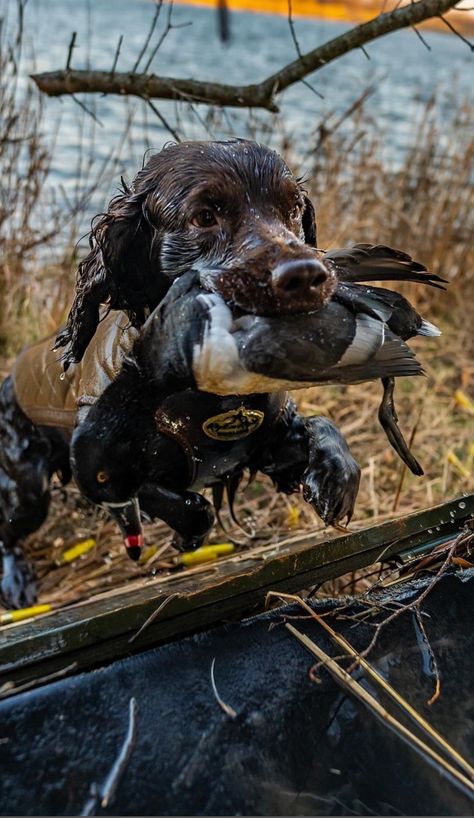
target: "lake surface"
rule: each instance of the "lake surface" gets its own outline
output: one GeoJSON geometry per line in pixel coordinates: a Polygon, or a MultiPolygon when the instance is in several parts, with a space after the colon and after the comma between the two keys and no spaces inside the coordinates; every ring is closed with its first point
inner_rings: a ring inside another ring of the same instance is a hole
{"type": "MultiPolygon", "coordinates": [[[[445,123],[463,98],[474,102],[471,53],[456,37],[428,31],[423,34],[433,50],[428,51],[412,31],[403,31],[382,38],[367,47],[370,61],[360,49],[318,71],[310,80],[323,99],[300,83],[282,95],[280,116],[258,111],[250,117],[247,111],[230,110],[208,118],[206,106],[188,107],[158,100],[154,103],[181,137],[202,138],[256,134],[262,140],[279,148],[284,134],[292,138],[302,170],[309,164],[318,125],[334,111],[341,112],[347,109],[369,85],[376,84],[376,90],[365,107],[373,128],[383,134],[387,162],[396,163],[413,140],[414,127],[432,94],[436,92],[441,143],[445,123]]],[[[146,150],[159,150],[171,137],[147,105],[141,100],[94,96],[84,100],[100,121],[100,126],[69,98],[45,98],[44,130],[55,146],[49,185],[70,195],[80,196],[114,151],[115,161],[109,168],[90,203],[90,212],[103,209],[122,172],[130,177],[141,164],[146,150]]],[[[226,47],[217,37],[215,13],[211,9],[177,5],[171,18],[176,27],[169,32],[150,67],[155,73],[239,83],[261,80],[297,56],[285,17],[241,12],[232,14],[232,42],[226,47]]],[[[65,67],[72,30],[77,31],[77,44],[71,66],[110,70],[119,37],[124,37],[117,70],[130,70],[145,40],[154,11],[153,3],[146,0],[29,0],[25,13],[25,42],[23,70],[48,71],[65,67]]],[[[295,18],[296,31],[303,52],[342,33],[349,25],[319,19],[295,18]]],[[[14,21],[16,3],[11,0],[0,0],[0,13],[14,21]]],[[[164,7],[150,47],[155,45],[166,23],[167,11],[164,7]]]]}

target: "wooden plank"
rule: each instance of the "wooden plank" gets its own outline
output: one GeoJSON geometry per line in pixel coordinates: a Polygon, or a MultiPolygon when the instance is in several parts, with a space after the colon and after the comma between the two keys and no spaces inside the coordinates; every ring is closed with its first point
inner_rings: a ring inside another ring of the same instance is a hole
{"type": "Polygon", "coordinates": [[[375,563],[383,554],[384,559],[419,548],[432,547],[456,534],[474,513],[474,494],[430,509],[323,542],[316,536],[302,534],[286,540],[284,544],[253,549],[221,561],[214,566],[135,583],[117,591],[25,623],[4,627],[0,632],[0,685],[8,681],[17,684],[29,679],[34,680],[75,663],[75,669],[85,669],[202,628],[211,626],[230,616],[240,616],[261,605],[268,590],[297,591],[314,584],[375,563]],[[172,596],[155,621],[130,642],[147,619],[167,598],[172,596]]]}

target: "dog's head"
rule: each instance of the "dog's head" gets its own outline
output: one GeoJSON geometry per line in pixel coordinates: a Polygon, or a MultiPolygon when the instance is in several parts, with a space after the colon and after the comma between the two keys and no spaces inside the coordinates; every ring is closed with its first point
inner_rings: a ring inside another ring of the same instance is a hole
{"type": "Polygon", "coordinates": [[[66,346],[65,364],[80,360],[98,324],[100,304],[108,303],[111,308],[126,310],[134,326],[140,326],[150,310],[158,304],[175,277],[192,268],[199,270],[203,287],[218,292],[229,302],[248,312],[270,315],[315,310],[330,296],[335,286],[334,275],[323,262],[316,248],[316,228],[314,210],[301,185],[278,154],[262,145],[247,140],[234,140],[225,142],[191,142],[169,145],[151,159],[137,175],[132,186],[111,201],[108,212],[97,221],[91,232],[91,251],[79,268],[75,297],[66,328],[58,337],[58,346],[66,346]]]}

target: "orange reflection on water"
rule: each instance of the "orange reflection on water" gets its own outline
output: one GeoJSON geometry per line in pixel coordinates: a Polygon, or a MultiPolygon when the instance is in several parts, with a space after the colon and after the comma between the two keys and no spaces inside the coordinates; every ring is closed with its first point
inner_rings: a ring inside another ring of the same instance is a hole
{"type": "MultiPolygon", "coordinates": [[[[389,11],[402,5],[407,5],[411,0],[404,0],[400,3],[392,0],[373,2],[373,0],[343,0],[339,3],[332,0],[292,0],[292,16],[319,17],[344,22],[353,22],[358,23],[365,22],[375,17],[383,11],[389,11]]],[[[227,0],[227,6],[229,10],[265,13],[288,16],[288,0],[227,0]]],[[[447,15],[450,21],[456,28],[464,33],[474,33],[474,13],[470,11],[450,11],[447,15]]],[[[217,7],[217,0],[176,0],[177,4],[210,7],[217,7]]],[[[452,33],[439,18],[433,18],[420,25],[430,28],[440,30],[446,33],[452,33]]],[[[474,2],[470,5],[465,5],[466,9],[474,6],[474,2]]]]}

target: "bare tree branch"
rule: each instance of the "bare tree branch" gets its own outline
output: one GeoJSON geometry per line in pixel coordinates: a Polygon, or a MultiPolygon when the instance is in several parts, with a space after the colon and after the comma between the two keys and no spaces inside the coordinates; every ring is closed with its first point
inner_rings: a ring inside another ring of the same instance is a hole
{"type": "Polygon", "coordinates": [[[133,72],[136,72],[141,61],[147,49],[155,28],[159,18],[163,2],[163,0],[157,0],[156,5],[155,12],[146,38],[142,48],[133,67],[133,72]]]}
{"type": "Polygon", "coordinates": [[[273,111],[278,110],[275,100],[277,94],[345,54],[391,32],[418,24],[432,17],[441,17],[447,11],[455,6],[458,0],[419,0],[413,3],[379,15],[373,19],[352,29],[299,57],[260,83],[239,86],[196,80],[156,76],[152,74],[128,72],[111,73],[104,71],[76,70],[56,71],[32,75],[39,89],[50,96],[82,93],[95,93],[139,96],[148,100],[155,98],[179,100],[233,107],[258,107],[273,111]]]}
{"type": "Polygon", "coordinates": [[[73,32],[72,35],[68,50],[67,60],[66,65],[66,71],[70,71],[70,65],[72,57],[73,50],[76,46],[75,44],[76,42],[77,32],[73,32]]]}
{"type": "MultiPolygon", "coordinates": [[[[298,58],[303,58],[300,46],[296,33],[292,10],[292,0],[288,0],[288,22],[292,39],[293,41],[298,58]]],[[[324,96],[311,85],[308,81],[303,79],[302,83],[307,87],[317,96],[321,99],[324,99],[324,96]]]]}
{"type": "Polygon", "coordinates": [[[115,72],[119,57],[123,40],[123,35],[120,35],[118,43],[114,57],[113,66],[112,64],[111,74],[113,75],[115,72]]]}

